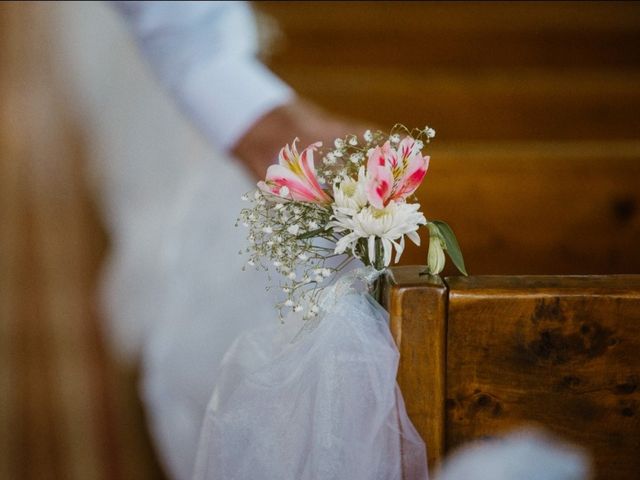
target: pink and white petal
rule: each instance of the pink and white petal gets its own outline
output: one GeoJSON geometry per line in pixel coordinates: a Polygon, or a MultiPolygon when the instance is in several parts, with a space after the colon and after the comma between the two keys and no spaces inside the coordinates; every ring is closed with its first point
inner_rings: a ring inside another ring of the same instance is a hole
{"type": "Polygon", "coordinates": [[[299,164],[307,182],[316,192],[318,199],[330,203],[331,199],[322,188],[317,180],[316,172],[314,162],[314,157],[313,153],[315,149],[321,146],[322,142],[316,142],[305,149],[302,153],[299,160],[299,164]]]}
{"type": "Polygon", "coordinates": [[[386,159],[383,152],[381,147],[379,146],[369,150],[368,153],[367,169],[370,173],[377,168],[386,164],[386,159]]]}
{"type": "Polygon", "coordinates": [[[287,198],[280,196],[279,188],[282,188],[275,185],[270,186],[266,182],[261,181],[257,185],[262,192],[271,202],[278,203],[286,203],[292,200],[289,194],[287,198]]]}
{"type": "Polygon", "coordinates": [[[403,165],[405,165],[408,159],[412,156],[415,144],[415,140],[411,137],[407,135],[400,143],[398,147],[398,152],[400,156],[400,160],[403,165]]]}
{"type": "Polygon", "coordinates": [[[315,191],[299,177],[289,169],[281,165],[271,165],[267,171],[266,181],[267,185],[272,185],[273,190],[277,195],[280,187],[285,186],[289,189],[290,195],[293,200],[312,202],[319,202],[315,191]]]}
{"type": "Polygon", "coordinates": [[[393,170],[397,167],[398,163],[397,153],[395,149],[391,147],[389,140],[382,145],[382,151],[385,158],[386,164],[390,165],[393,170]]]}
{"type": "Polygon", "coordinates": [[[391,197],[393,185],[393,175],[390,166],[385,165],[383,166],[376,166],[373,171],[369,170],[369,178],[366,185],[366,192],[369,203],[380,210],[386,206],[391,197]]]}
{"type": "Polygon", "coordinates": [[[274,194],[274,191],[273,186],[268,185],[265,181],[260,181],[257,183],[257,187],[263,192],[269,194],[274,194]]]}
{"type": "Polygon", "coordinates": [[[402,178],[398,180],[395,186],[393,197],[396,198],[403,199],[415,192],[422,182],[427,172],[429,163],[429,156],[423,157],[420,155],[414,155],[409,160],[408,168],[402,178]]]}
{"type": "MultiPolygon", "coordinates": [[[[280,151],[278,157],[278,164],[284,167],[290,168],[291,164],[296,160],[296,158],[290,147],[287,143],[280,151]]],[[[294,150],[295,148],[295,143],[299,140],[296,137],[293,142],[294,150]]]]}

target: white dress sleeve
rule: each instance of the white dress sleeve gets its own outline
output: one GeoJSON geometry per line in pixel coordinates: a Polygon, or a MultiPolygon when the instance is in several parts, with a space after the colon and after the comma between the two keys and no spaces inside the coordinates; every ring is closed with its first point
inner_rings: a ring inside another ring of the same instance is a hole
{"type": "Polygon", "coordinates": [[[161,81],[212,143],[225,151],[229,150],[254,122],[269,111],[289,101],[293,95],[292,90],[256,59],[257,37],[254,19],[249,5],[244,2],[195,2],[124,1],[113,2],[126,20],[144,55],[161,81]]]}

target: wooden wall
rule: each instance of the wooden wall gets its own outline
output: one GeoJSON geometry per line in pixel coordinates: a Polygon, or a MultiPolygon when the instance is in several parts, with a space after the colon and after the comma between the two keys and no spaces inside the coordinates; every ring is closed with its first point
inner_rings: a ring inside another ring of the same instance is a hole
{"type": "MultiPolygon", "coordinates": [[[[409,126],[433,125],[439,133],[431,149],[432,167],[420,195],[427,217],[447,219],[458,233],[471,273],[640,273],[640,64],[640,3],[615,2],[257,2],[256,7],[279,26],[266,57],[270,67],[304,95],[340,114],[358,117],[387,128],[399,121],[409,126]]],[[[403,263],[425,263],[422,250],[410,249],[403,263]]]]}

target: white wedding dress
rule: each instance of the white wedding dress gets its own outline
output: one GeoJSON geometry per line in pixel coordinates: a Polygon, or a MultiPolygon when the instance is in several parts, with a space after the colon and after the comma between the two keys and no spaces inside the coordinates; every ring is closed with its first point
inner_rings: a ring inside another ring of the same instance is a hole
{"type": "Polygon", "coordinates": [[[83,131],[92,162],[88,170],[110,237],[111,248],[101,288],[105,336],[120,361],[131,364],[141,361],[141,396],[159,458],[171,479],[191,479],[201,422],[215,382],[217,368],[226,349],[239,332],[261,320],[271,321],[273,299],[265,290],[265,277],[240,270],[245,260],[237,253],[245,244],[245,231],[233,226],[242,205],[240,195],[255,185],[233,159],[213,151],[179,111],[142,62],[118,15],[105,3],[66,4],[62,2],[53,7],[59,75],[83,131]]]}

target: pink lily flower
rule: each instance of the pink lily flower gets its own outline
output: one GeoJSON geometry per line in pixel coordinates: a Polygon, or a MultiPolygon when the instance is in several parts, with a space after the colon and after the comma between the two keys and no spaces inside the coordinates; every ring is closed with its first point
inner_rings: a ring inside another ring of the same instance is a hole
{"type": "Polygon", "coordinates": [[[323,189],[318,182],[314,163],[313,152],[323,144],[317,141],[305,148],[302,153],[298,153],[296,145],[297,137],[291,145],[287,145],[280,150],[278,164],[272,165],[268,168],[265,181],[258,182],[258,187],[263,191],[286,200],[300,201],[324,204],[331,203],[332,199],[323,189]]]}
{"type": "Polygon", "coordinates": [[[403,201],[417,189],[425,177],[429,163],[429,156],[423,156],[414,139],[406,136],[400,143],[397,148],[393,148],[388,140],[382,147],[376,147],[368,152],[367,172],[368,176],[366,190],[369,203],[379,209],[385,208],[391,201],[403,201]]]}

